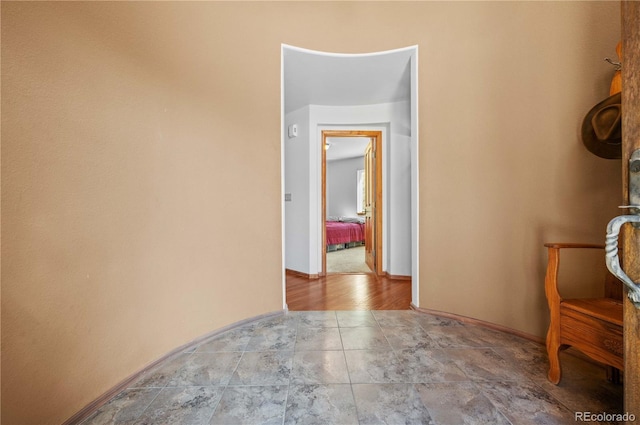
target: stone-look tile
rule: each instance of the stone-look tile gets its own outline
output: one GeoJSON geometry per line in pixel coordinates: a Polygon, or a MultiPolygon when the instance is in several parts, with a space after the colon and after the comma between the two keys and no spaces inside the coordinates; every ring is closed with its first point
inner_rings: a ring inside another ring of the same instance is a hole
{"type": "Polygon", "coordinates": [[[281,328],[261,328],[257,329],[244,350],[249,351],[273,351],[277,350],[288,351],[293,351],[294,349],[297,331],[296,328],[289,328],[291,327],[281,328]]]}
{"type": "Polygon", "coordinates": [[[217,385],[227,385],[243,353],[235,352],[221,352],[219,353],[195,353],[191,355],[180,369],[172,376],[167,385],[168,387],[202,386],[217,385]]]}
{"type": "Polygon", "coordinates": [[[228,385],[288,385],[291,371],[293,352],[285,351],[270,351],[268,352],[248,352],[244,353],[228,385]]]}
{"type": "Polygon", "coordinates": [[[188,387],[184,388],[165,388],[161,392],[147,409],[136,423],[138,425],[177,424],[202,425],[206,425],[218,403],[223,393],[223,387],[188,387]]]}
{"type": "Polygon", "coordinates": [[[411,422],[411,416],[392,418],[394,411],[411,412],[412,408],[395,409],[396,405],[413,400],[410,395],[379,412],[373,399],[384,405],[413,384],[435,424],[473,423],[508,424],[507,417],[513,424],[544,423],[574,423],[572,411],[620,412],[622,408],[622,386],[606,383],[604,369],[562,352],[563,378],[559,386],[548,384],[545,347],[510,335],[453,320],[410,311],[373,312],[295,312],[244,325],[210,339],[171,358],[148,372],[85,421],[83,425],[120,424],[199,424],[211,420],[229,423],[282,423],[285,417],[288,423],[358,423],[352,389],[362,401],[361,421],[411,422]],[[225,384],[228,392],[221,410],[213,412],[222,398],[225,384]],[[322,350],[304,351],[315,346],[322,350]],[[285,414],[288,399],[291,410],[285,414]],[[395,386],[363,384],[400,384],[395,386]],[[337,346],[337,334],[343,345],[337,346]]]}
{"type": "Polygon", "coordinates": [[[397,327],[382,327],[381,329],[389,344],[394,349],[400,350],[403,349],[420,349],[439,348],[439,347],[422,328],[415,328],[410,331],[412,332],[399,332],[397,327]]]}
{"type": "Polygon", "coordinates": [[[535,424],[556,424],[575,423],[574,414],[541,388],[530,382],[494,382],[476,383],[492,403],[511,423],[520,425],[535,424]]]}
{"type": "Polygon", "coordinates": [[[257,386],[227,387],[222,398],[211,419],[210,424],[276,425],[282,424],[285,411],[285,405],[287,397],[287,386],[257,386]]]}
{"type": "Polygon", "coordinates": [[[420,383],[447,382],[468,381],[469,379],[459,367],[452,361],[448,360],[446,354],[440,349],[434,350],[412,349],[407,349],[394,352],[401,365],[404,366],[407,377],[405,382],[420,383]]]}
{"type": "Polygon", "coordinates": [[[298,327],[338,327],[336,312],[332,311],[309,311],[307,312],[295,312],[298,319],[298,327]]]}
{"type": "Polygon", "coordinates": [[[312,350],[342,350],[342,344],[340,332],[338,328],[329,327],[327,328],[320,328],[302,327],[298,329],[295,346],[295,351],[312,350]]]}
{"type": "Polygon", "coordinates": [[[606,373],[604,369],[588,361],[573,356],[565,352],[561,354],[562,374],[561,382],[557,385],[551,384],[546,377],[546,369],[545,373],[533,379],[536,384],[560,401],[568,408],[573,411],[583,411],[617,413],[624,413],[623,404],[623,385],[606,382],[606,373]]]}
{"type": "Polygon", "coordinates": [[[380,311],[374,311],[372,312],[378,323],[382,327],[415,327],[421,325],[418,321],[418,313],[409,310],[403,311],[397,311],[384,310],[380,311]]]}
{"type": "Polygon", "coordinates": [[[623,398],[623,386],[609,383],[604,378],[604,371],[602,371],[603,375],[602,380],[584,379],[574,379],[563,377],[559,385],[555,385],[546,380],[537,383],[543,390],[552,396],[573,412],[579,412],[588,411],[593,412],[624,413],[623,398]]]}
{"type": "Polygon", "coordinates": [[[359,327],[355,328],[340,328],[340,332],[343,346],[345,350],[387,350],[391,348],[384,334],[380,328],[370,327],[359,327]]]}
{"type": "Polygon", "coordinates": [[[509,421],[504,417],[474,383],[469,382],[416,384],[416,388],[424,404],[437,424],[468,425],[511,425],[509,421]]]}
{"type": "Polygon", "coordinates": [[[343,425],[358,424],[358,420],[354,401],[351,386],[346,384],[330,384],[326,385],[290,385],[284,424],[307,425],[315,425],[338,424],[343,425]]]}
{"type": "Polygon", "coordinates": [[[470,330],[481,346],[490,347],[508,347],[520,344],[533,344],[532,342],[523,338],[507,333],[479,326],[475,326],[467,325],[466,328],[470,330]]]}
{"type": "MultiPolygon", "coordinates": [[[[578,352],[580,351],[570,348],[560,353],[560,361],[562,368],[562,376],[559,386],[562,387],[562,383],[567,379],[566,383],[575,385],[579,382],[583,382],[602,383],[606,382],[606,372],[605,368],[577,356],[584,356],[578,352]]],[[[547,376],[548,368],[542,374],[530,377],[533,381],[539,384],[542,382],[548,382],[547,376]]],[[[622,385],[613,384],[613,388],[618,389],[622,392],[622,385]]],[[[545,362],[547,361],[546,348],[541,348],[544,352],[545,362]]],[[[502,349],[496,349],[497,352],[502,349]]]]}
{"type": "Polygon", "coordinates": [[[423,313],[416,316],[416,320],[425,330],[429,330],[429,328],[436,327],[463,326],[463,323],[457,320],[442,317],[423,313]]]}
{"type": "Polygon", "coordinates": [[[227,352],[244,351],[245,348],[252,336],[254,331],[253,327],[247,328],[241,328],[228,331],[200,344],[195,350],[195,352],[227,352]]]}
{"type": "Polygon", "coordinates": [[[339,327],[377,327],[379,326],[373,314],[369,311],[337,311],[336,314],[339,327]]]}
{"type": "Polygon", "coordinates": [[[410,381],[406,367],[399,360],[393,351],[385,351],[354,350],[350,351],[345,351],[345,355],[351,383],[405,383],[410,381]]]}
{"type": "Polygon", "coordinates": [[[158,394],[162,390],[159,388],[141,388],[137,389],[128,389],[123,391],[102,407],[94,414],[82,423],[84,425],[116,425],[133,424],[158,394]]]}
{"type": "Polygon", "coordinates": [[[318,384],[341,383],[349,383],[350,381],[345,358],[343,351],[301,351],[294,354],[290,384],[318,384]]]}
{"type": "Polygon", "coordinates": [[[352,386],[360,424],[412,424],[421,425],[434,423],[428,411],[422,402],[413,384],[358,384],[352,386]]]}
{"type": "Polygon", "coordinates": [[[526,378],[521,369],[508,362],[491,349],[483,348],[462,348],[458,349],[451,349],[438,351],[434,351],[434,356],[441,361],[451,360],[472,380],[476,381],[481,380],[522,380],[526,378]]]}
{"type": "Polygon", "coordinates": [[[487,347],[487,343],[481,339],[472,326],[464,325],[459,326],[453,326],[447,327],[443,326],[437,327],[432,327],[428,329],[429,336],[442,348],[464,348],[471,347],[475,348],[480,347],[487,347]]]}
{"type": "Polygon", "coordinates": [[[161,364],[143,374],[140,379],[130,385],[129,388],[164,388],[170,380],[174,377],[177,371],[183,368],[189,358],[193,354],[187,353],[183,353],[175,357],[166,360],[161,364]]]}
{"type": "Polygon", "coordinates": [[[548,357],[544,346],[528,341],[518,344],[514,344],[508,347],[502,347],[492,348],[495,352],[520,370],[531,379],[541,379],[546,381],[549,368],[548,357]]]}
{"type": "Polygon", "coordinates": [[[256,329],[266,328],[275,329],[296,328],[298,324],[298,316],[294,313],[287,313],[276,317],[262,320],[258,322],[254,325],[256,329]]]}

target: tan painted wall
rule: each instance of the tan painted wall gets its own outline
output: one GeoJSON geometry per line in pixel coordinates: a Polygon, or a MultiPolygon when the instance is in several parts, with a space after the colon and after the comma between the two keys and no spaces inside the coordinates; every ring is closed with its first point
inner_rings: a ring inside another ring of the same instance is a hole
{"type": "Polygon", "coordinates": [[[476,317],[539,335],[543,334],[547,315],[541,283],[544,261],[541,244],[547,240],[601,241],[605,221],[615,213],[619,190],[619,162],[595,158],[582,147],[577,133],[583,114],[606,95],[610,69],[601,58],[613,55],[619,32],[618,3],[154,3],[2,3],[2,419],[5,424],[59,424],[126,376],[179,345],[232,322],[281,308],[280,95],[280,43],[327,51],[362,52],[420,45],[420,306],[476,317]]]}

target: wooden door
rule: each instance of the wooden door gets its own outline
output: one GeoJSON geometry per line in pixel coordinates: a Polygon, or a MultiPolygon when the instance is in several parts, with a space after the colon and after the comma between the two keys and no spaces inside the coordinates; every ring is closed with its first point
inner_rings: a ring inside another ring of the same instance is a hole
{"type": "MultiPolygon", "coordinates": [[[[633,151],[640,149],[640,27],[640,2],[622,1],[622,109],[623,113],[622,120],[622,165],[624,205],[628,205],[629,198],[628,191],[629,159],[633,151]]],[[[640,418],[640,310],[633,305],[626,295],[627,290],[625,287],[624,306],[624,405],[624,411],[635,415],[636,419],[640,418]]],[[[640,230],[627,224],[623,228],[621,240],[621,255],[624,269],[628,276],[635,282],[640,282],[640,230]]]]}
{"type": "Polygon", "coordinates": [[[376,191],[375,172],[375,144],[370,141],[366,148],[364,158],[364,201],[365,223],[365,262],[372,271],[376,272],[376,243],[375,220],[375,195],[376,191]]]}

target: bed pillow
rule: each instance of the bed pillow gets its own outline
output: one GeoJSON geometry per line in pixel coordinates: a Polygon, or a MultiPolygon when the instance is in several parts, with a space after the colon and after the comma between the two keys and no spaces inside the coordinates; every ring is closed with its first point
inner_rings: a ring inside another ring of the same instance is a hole
{"type": "Polygon", "coordinates": [[[355,223],[364,224],[365,220],[364,218],[360,217],[340,217],[340,221],[347,223],[355,223]]]}

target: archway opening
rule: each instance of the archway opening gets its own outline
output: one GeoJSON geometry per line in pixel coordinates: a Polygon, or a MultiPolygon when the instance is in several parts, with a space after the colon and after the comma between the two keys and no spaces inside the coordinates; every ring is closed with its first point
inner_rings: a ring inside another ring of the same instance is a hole
{"type": "Polygon", "coordinates": [[[286,309],[286,270],[315,279],[323,273],[323,228],[322,167],[322,132],[330,130],[365,130],[382,132],[382,225],[381,270],[384,275],[412,279],[411,298],[413,306],[418,306],[418,192],[417,81],[417,46],[382,52],[359,54],[326,53],[282,45],[282,180],[283,202],[282,207],[283,305],[286,309]]]}

